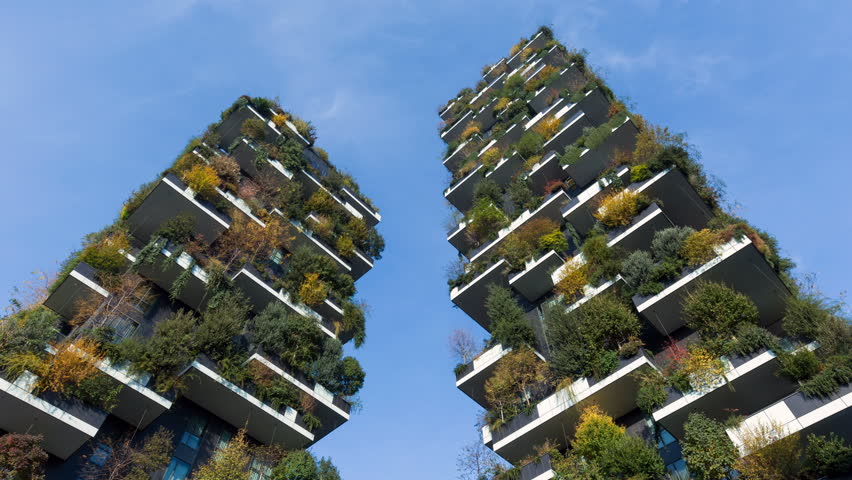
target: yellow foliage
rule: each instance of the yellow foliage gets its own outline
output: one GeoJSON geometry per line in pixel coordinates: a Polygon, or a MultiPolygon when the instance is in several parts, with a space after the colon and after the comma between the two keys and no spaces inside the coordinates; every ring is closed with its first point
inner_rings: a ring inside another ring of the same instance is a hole
{"type": "Polygon", "coordinates": [[[329,291],[329,287],[326,283],[319,279],[319,274],[315,273],[306,273],[304,282],[300,285],[299,294],[302,302],[310,306],[315,306],[320,304],[325,301],[328,296],[329,291]]]}
{"type": "Polygon", "coordinates": [[[527,47],[522,51],[521,56],[521,60],[526,61],[534,52],[534,51],[531,47],[527,47]]]}
{"type": "Polygon", "coordinates": [[[597,211],[593,216],[606,226],[611,228],[629,225],[630,221],[640,212],[640,201],[642,198],[640,194],[629,190],[623,190],[608,195],[603,199],[597,211]]]}
{"type": "Polygon", "coordinates": [[[502,154],[500,150],[496,148],[491,148],[482,155],[481,159],[482,163],[485,167],[490,168],[496,165],[502,157],[502,154]]]}
{"type": "Polygon", "coordinates": [[[802,454],[799,431],[791,435],[786,435],[784,426],[774,420],[767,423],[762,423],[749,427],[741,428],[738,433],[743,443],[744,450],[749,453],[737,461],[735,467],[744,477],[750,480],[772,480],[786,478],[799,478],[800,460],[802,454]]]}
{"type": "Polygon", "coordinates": [[[461,135],[461,140],[466,140],[475,134],[481,133],[481,126],[476,122],[471,122],[463,131],[461,135]]]}
{"type": "Polygon", "coordinates": [[[351,237],[344,234],[337,239],[336,245],[337,253],[346,258],[351,258],[355,253],[355,246],[353,241],[351,237]]]}
{"type": "Polygon", "coordinates": [[[477,164],[475,160],[471,159],[460,166],[454,174],[454,179],[457,180],[464,177],[476,168],[477,164]]]}
{"type": "Polygon", "coordinates": [[[598,451],[600,446],[608,444],[607,439],[615,439],[625,434],[625,428],[617,425],[611,417],[603,412],[597,405],[589,405],[583,409],[574,436],[572,443],[572,447],[581,454],[595,456],[593,455],[604,453],[598,451]]]}
{"type": "Polygon", "coordinates": [[[723,362],[717,357],[702,347],[695,347],[689,349],[689,354],[683,362],[683,371],[689,376],[690,384],[697,392],[706,392],[712,390],[724,383],[725,379],[724,377],[725,369],[723,362]]]}
{"type": "Polygon", "coordinates": [[[280,113],[273,116],[272,120],[275,125],[280,128],[286,125],[287,119],[288,121],[288,116],[285,114],[280,114],[280,113]]]}
{"type": "Polygon", "coordinates": [[[542,120],[532,129],[543,137],[545,141],[550,140],[559,130],[561,126],[561,119],[552,116],[542,120]]]}
{"type": "Polygon", "coordinates": [[[210,197],[216,193],[216,188],[220,186],[221,180],[214,168],[205,164],[199,164],[194,166],[184,173],[182,180],[195,192],[204,197],[210,197]]]}
{"type": "Polygon", "coordinates": [[[65,393],[68,385],[77,385],[97,374],[99,370],[97,365],[104,357],[99,353],[97,343],[90,339],[78,338],[73,342],[57,345],[55,354],[47,360],[46,366],[41,373],[38,385],[39,389],[61,393],[65,393]]]}
{"type": "Polygon", "coordinates": [[[585,286],[588,282],[585,265],[575,259],[571,259],[565,263],[563,270],[558,281],[554,287],[554,291],[558,294],[562,295],[566,301],[570,301],[575,298],[578,294],[582,293],[585,286]]]}
{"type": "Polygon", "coordinates": [[[509,57],[512,57],[520,51],[522,47],[526,44],[528,40],[525,38],[521,38],[518,43],[512,46],[509,53],[509,57]]]}
{"type": "Polygon", "coordinates": [[[558,68],[548,65],[543,67],[539,72],[524,85],[524,89],[529,92],[537,90],[550,76],[557,72],[558,72],[558,68]]]}
{"type": "Polygon", "coordinates": [[[495,106],[494,110],[499,112],[503,110],[511,103],[511,99],[507,97],[501,97],[495,106]]]}
{"type": "Polygon", "coordinates": [[[693,233],[684,241],[679,253],[687,262],[691,266],[698,266],[706,263],[716,257],[715,247],[720,243],[720,236],[715,232],[708,229],[704,229],[693,233]]]}
{"type": "Polygon", "coordinates": [[[524,166],[525,164],[525,169],[528,171],[532,169],[534,165],[538,163],[542,158],[542,155],[534,155],[527,159],[526,160],[524,166]]]}
{"type": "Polygon", "coordinates": [[[324,214],[332,214],[338,206],[330,193],[323,189],[319,189],[309,197],[306,203],[306,207],[308,211],[324,214]]]}

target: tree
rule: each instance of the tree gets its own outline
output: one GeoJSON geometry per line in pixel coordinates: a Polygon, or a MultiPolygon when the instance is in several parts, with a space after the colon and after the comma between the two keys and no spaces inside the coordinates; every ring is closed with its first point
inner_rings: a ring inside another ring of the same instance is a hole
{"type": "Polygon", "coordinates": [[[786,436],[783,425],[773,421],[769,423],[762,423],[749,427],[740,427],[739,434],[747,455],[736,461],[735,467],[747,480],[771,480],[786,479],[793,480],[798,479],[801,468],[800,459],[802,455],[802,449],[800,445],[800,436],[798,432],[786,436]]]}
{"type": "Polygon", "coordinates": [[[226,447],[216,452],[212,458],[205,464],[200,467],[192,476],[192,480],[249,480],[249,474],[247,467],[251,458],[249,452],[249,446],[245,436],[245,432],[241,429],[231,440],[226,447]]]}
{"type": "Polygon", "coordinates": [[[724,426],[720,423],[707,417],[701,413],[691,413],[684,425],[685,435],[681,445],[684,459],[691,474],[695,476],[696,480],[708,480],[729,479],[731,470],[739,457],[739,452],[727,435],[724,426]]]}
{"type": "Polygon", "coordinates": [[[221,293],[212,307],[208,307],[201,316],[201,322],[195,334],[195,339],[198,350],[206,353],[215,359],[219,360],[227,354],[232,344],[232,339],[238,335],[242,330],[246,321],[250,308],[240,292],[227,291],[221,293]]]}
{"type": "Polygon", "coordinates": [[[476,354],[477,350],[475,344],[472,334],[467,330],[455,329],[449,337],[448,341],[450,350],[452,354],[460,364],[466,364],[470,362],[476,354]]]}
{"type": "Polygon", "coordinates": [[[44,466],[48,459],[48,455],[41,447],[42,437],[26,434],[8,433],[0,437],[0,478],[7,480],[40,480],[44,478],[43,474],[44,466]]]}
{"type": "Polygon", "coordinates": [[[221,185],[221,180],[214,168],[205,164],[197,164],[184,173],[182,179],[193,191],[205,198],[212,198],[216,193],[216,189],[221,185]]]}
{"type": "Polygon", "coordinates": [[[683,312],[689,327],[700,332],[704,338],[730,338],[736,331],[738,325],[746,322],[758,324],[759,318],[759,313],[754,303],[746,296],[721,283],[709,282],[703,282],[694,290],[689,293],[683,303],[683,312]]]}
{"type": "Polygon", "coordinates": [[[75,306],[76,310],[74,316],[69,322],[73,325],[83,325],[87,328],[99,328],[111,319],[119,317],[126,317],[134,315],[138,310],[138,305],[149,303],[151,296],[150,284],[142,277],[130,271],[114,276],[102,284],[110,294],[106,299],[101,295],[95,292],[91,292],[80,299],[75,306]]]}
{"type": "Polygon", "coordinates": [[[166,391],[173,387],[176,380],[175,376],[182,367],[194,360],[198,352],[194,335],[197,327],[196,317],[191,311],[181,310],[155,325],[153,336],[145,343],[138,345],[138,350],[131,353],[131,368],[139,372],[146,372],[152,374],[155,378],[155,385],[158,391],[166,391]]]}
{"type": "Polygon", "coordinates": [[[485,446],[481,441],[473,441],[463,447],[456,460],[457,480],[489,480],[500,469],[501,463],[499,459],[493,451],[485,446]]]}
{"type": "Polygon", "coordinates": [[[536,356],[532,349],[526,347],[522,347],[504,356],[498,363],[492,376],[487,380],[485,385],[486,397],[490,404],[501,410],[501,419],[505,420],[504,413],[507,405],[522,404],[530,405],[536,393],[542,391],[551,380],[550,370],[547,364],[536,356]]]}
{"type": "Polygon", "coordinates": [[[310,371],[311,375],[315,380],[333,393],[349,396],[356,394],[363,385],[365,374],[358,361],[353,357],[348,356],[344,357],[341,343],[337,339],[329,338],[325,340],[322,352],[312,365],[310,371]]]}
{"type": "Polygon", "coordinates": [[[6,355],[13,353],[40,351],[59,331],[59,318],[56,314],[44,307],[39,306],[32,309],[21,310],[0,320],[0,350],[6,355]]]}
{"type": "Polygon", "coordinates": [[[828,437],[811,434],[807,437],[807,445],[805,453],[805,467],[807,472],[816,477],[823,476],[832,476],[850,471],[852,468],[852,446],[846,444],[845,440],[838,436],[832,432],[828,437]]]}
{"type": "Polygon", "coordinates": [[[286,236],[284,228],[279,220],[273,217],[267,218],[265,226],[259,224],[248,216],[240,214],[236,215],[230,226],[217,241],[217,256],[228,268],[236,262],[251,263],[257,259],[269,257],[274,249],[294,238],[286,236]]]}
{"type": "Polygon", "coordinates": [[[517,348],[523,345],[535,345],[535,334],[526,321],[524,312],[513,297],[510,290],[504,287],[495,285],[489,285],[485,304],[488,316],[491,321],[492,331],[491,344],[500,344],[507,348],[517,348]]]}
{"type": "Polygon", "coordinates": [[[272,474],[272,480],[320,480],[319,475],[319,471],[315,457],[311,453],[304,450],[297,450],[289,452],[273,469],[272,474]]]}
{"type": "Polygon", "coordinates": [[[265,350],[279,356],[291,366],[303,371],[308,371],[310,364],[318,358],[324,335],[315,319],[292,313],[282,302],[272,302],[248,324],[248,332],[250,340],[265,350]]]}
{"type": "Polygon", "coordinates": [[[132,435],[127,435],[121,438],[109,437],[102,440],[109,455],[102,467],[87,461],[80,474],[81,480],[148,480],[152,474],[165,468],[170,461],[172,449],[172,433],[161,426],[157,431],[148,436],[141,445],[134,444],[132,435]]]}

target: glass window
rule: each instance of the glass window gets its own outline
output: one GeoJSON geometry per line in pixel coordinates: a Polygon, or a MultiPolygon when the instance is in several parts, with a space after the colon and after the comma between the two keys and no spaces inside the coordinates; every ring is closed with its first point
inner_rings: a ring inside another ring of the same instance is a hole
{"type": "Polygon", "coordinates": [[[251,460],[250,469],[250,480],[271,480],[271,473],[272,469],[269,464],[261,460],[255,458],[251,460]]]}
{"type": "Polygon", "coordinates": [[[114,333],[114,341],[118,341],[122,339],[130,337],[135,331],[138,326],[137,322],[122,314],[118,314],[110,318],[105,324],[105,326],[111,328],[114,333]]]}
{"type": "Polygon", "coordinates": [[[112,449],[103,443],[99,443],[94,449],[92,454],[89,459],[90,462],[100,467],[104,466],[108,460],[112,452],[112,449]]]}
{"type": "Polygon", "coordinates": [[[200,437],[202,436],[206,423],[205,419],[198,416],[193,416],[190,420],[184,433],[181,439],[181,443],[195,450],[199,449],[200,441],[200,437]]]}
{"type": "Polygon", "coordinates": [[[658,433],[658,440],[657,442],[658,448],[662,448],[676,441],[676,439],[664,428],[660,427],[658,433]]]}
{"type": "Polygon", "coordinates": [[[185,480],[189,474],[190,466],[189,464],[176,458],[172,458],[170,463],[162,480],[185,480]]]}
{"type": "Polygon", "coordinates": [[[225,430],[221,432],[215,449],[218,451],[225,449],[228,445],[233,435],[230,431],[225,430]]]}
{"type": "Polygon", "coordinates": [[[280,249],[275,249],[272,253],[270,257],[270,260],[279,265],[281,265],[283,261],[284,258],[283,253],[280,249]]]}

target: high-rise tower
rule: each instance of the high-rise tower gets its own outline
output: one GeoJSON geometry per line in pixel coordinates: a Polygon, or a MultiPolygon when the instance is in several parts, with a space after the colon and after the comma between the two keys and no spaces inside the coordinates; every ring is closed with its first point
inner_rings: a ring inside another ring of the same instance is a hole
{"type": "MultiPolygon", "coordinates": [[[[352,340],[359,347],[365,338],[365,317],[356,295],[355,281],[372,269],[385,245],[375,228],[382,217],[355,181],[332,166],[325,151],[314,145],[314,126],[281,108],[276,101],[243,96],[221,114],[221,119],[190,143],[167,170],[130,196],[113,224],[87,237],[82,248],[66,260],[43,305],[24,309],[4,319],[0,389],[0,429],[15,434],[38,436],[37,443],[48,453],[47,478],[106,478],[104,472],[118,471],[118,478],[182,479],[213,459],[243,430],[250,451],[242,453],[252,480],[271,478],[272,468],[319,440],[350,419],[351,400],[363,384],[365,374],[355,358],[343,354],[342,345],[352,340]],[[159,459],[135,460],[131,453],[159,440],[159,459]]],[[[13,436],[13,441],[31,446],[31,437],[13,436]]],[[[317,467],[329,475],[330,464],[317,461],[317,467]]]]}
{"type": "Polygon", "coordinates": [[[764,459],[754,452],[780,438],[805,440],[809,434],[852,433],[852,398],[849,326],[826,301],[801,289],[787,274],[793,264],[780,256],[775,239],[720,208],[720,197],[682,136],[653,125],[626,107],[586,62],[584,53],[565,49],[545,26],[529,39],[522,39],[505,58],[485,67],[475,89],[464,88],[440,110],[442,139],[448,144],[443,163],[453,177],[443,196],[460,214],[447,239],[460,253],[456,277],[449,280],[451,301],[491,334],[482,352],[470,352],[470,340],[456,335],[461,362],[456,369],[456,386],[486,410],[481,434],[484,444],[516,467],[511,470],[525,480],[545,480],[559,474],[594,472],[603,475],[571,478],[643,478],[686,473],[687,464],[697,478],[717,478],[700,457],[705,452],[726,469],[747,469],[764,459]]]}

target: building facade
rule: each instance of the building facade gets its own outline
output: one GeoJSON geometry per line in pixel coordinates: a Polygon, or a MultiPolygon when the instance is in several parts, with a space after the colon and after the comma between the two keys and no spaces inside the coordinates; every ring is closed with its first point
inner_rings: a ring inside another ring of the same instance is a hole
{"type": "Polygon", "coordinates": [[[365,377],[356,359],[343,355],[343,343],[362,344],[365,336],[364,313],[355,298],[355,281],[372,269],[385,246],[375,227],[382,217],[350,176],[335,169],[324,150],[314,145],[314,126],[281,108],[274,100],[243,96],[221,114],[221,119],[192,141],[164,173],[132,194],[114,224],[87,238],[82,248],[68,259],[42,306],[11,315],[8,325],[15,323],[28,339],[27,347],[6,347],[6,351],[37,358],[29,368],[3,370],[0,430],[37,436],[48,455],[46,478],[98,478],[98,469],[118,468],[112,455],[122,438],[140,446],[154,432],[164,429],[172,437],[168,462],[144,469],[150,478],[183,479],[206,463],[242,429],[253,447],[266,447],[266,456],[254,455],[247,467],[253,480],[269,478],[275,463],[290,452],[307,448],[349,420],[352,401],[365,377]],[[65,365],[72,363],[87,373],[75,377],[65,365]],[[42,333],[29,333],[38,324],[42,333]]]}
{"type": "MultiPolygon", "coordinates": [[[[510,470],[524,480],[546,480],[580,465],[602,469],[603,478],[627,478],[630,474],[669,475],[687,478],[686,425],[706,420],[721,434],[722,451],[735,452],[728,464],[743,469],[761,459],[752,453],[794,434],[805,448],[807,435],[850,434],[852,423],[848,338],[828,348],[816,330],[832,325],[848,334],[849,326],[824,301],[804,291],[787,275],[793,264],[779,255],[775,239],[721,209],[720,198],[683,137],[653,125],[628,109],[586,62],[584,53],[568,50],[544,26],[529,39],[522,39],[505,58],[485,67],[475,89],[466,88],[440,109],[439,136],[448,144],[442,163],[453,176],[443,195],[459,215],[446,239],[459,251],[459,265],[449,283],[451,301],[491,335],[482,351],[470,352],[470,341],[455,336],[460,357],[455,385],[486,411],[481,433],[483,443],[515,467],[510,470]],[[641,438],[658,456],[650,470],[611,467],[618,460],[584,451],[576,430],[595,413],[613,419],[629,436],[641,438]],[[820,365],[808,374],[797,374],[790,365],[800,362],[820,365]]],[[[693,454],[691,474],[702,466],[693,454]]]]}

